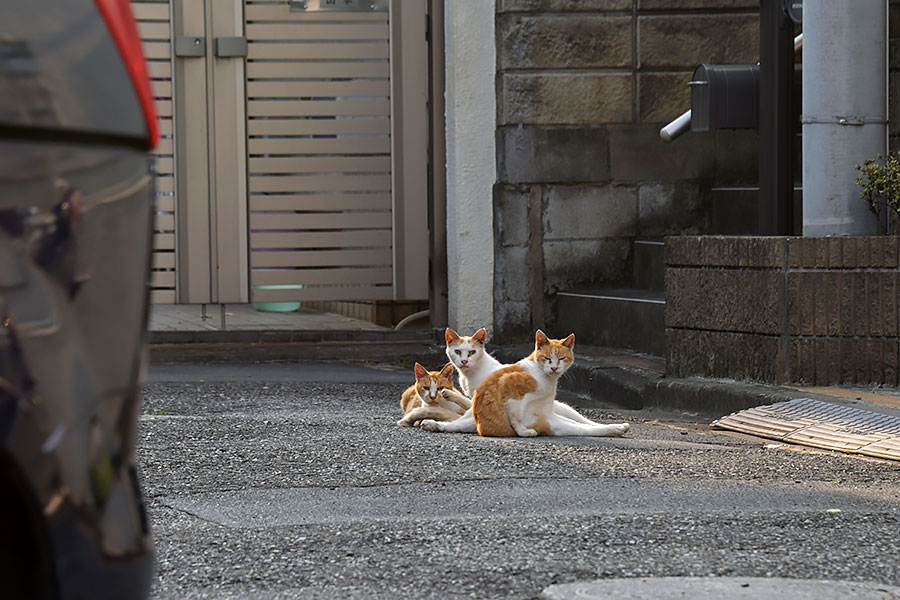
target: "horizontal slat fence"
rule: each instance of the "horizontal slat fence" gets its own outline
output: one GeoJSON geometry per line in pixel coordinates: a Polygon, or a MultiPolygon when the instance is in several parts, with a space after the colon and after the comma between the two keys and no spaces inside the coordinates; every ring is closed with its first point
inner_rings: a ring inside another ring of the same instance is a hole
{"type": "Polygon", "coordinates": [[[251,271],[251,299],[256,302],[343,300],[390,300],[393,296],[391,185],[391,101],[389,25],[387,12],[290,12],[288,2],[249,0],[245,3],[246,33],[248,39],[247,86],[251,271]]]}
{"type": "Polygon", "coordinates": [[[170,5],[168,1],[134,0],[131,5],[142,41],[148,68],[161,137],[160,143],[154,151],[156,178],[156,211],[153,240],[153,253],[150,284],[150,298],[152,303],[169,304],[176,302],[175,215],[175,189],[174,180],[172,74],[170,5]]]}

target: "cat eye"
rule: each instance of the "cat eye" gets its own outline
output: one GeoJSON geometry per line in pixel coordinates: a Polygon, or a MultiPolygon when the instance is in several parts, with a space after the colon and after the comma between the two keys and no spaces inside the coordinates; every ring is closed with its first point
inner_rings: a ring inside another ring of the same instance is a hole
{"type": "Polygon", "coordinates": [[[456,354],[461,356],[461,350],[457,349],[455,351],[456,354]]]}
{"type": "Polygon", "coordinates": [[[475,354],[477,352],[474,350],[470,350],[468,353],[469,356],[471,356],[475,354]]]}

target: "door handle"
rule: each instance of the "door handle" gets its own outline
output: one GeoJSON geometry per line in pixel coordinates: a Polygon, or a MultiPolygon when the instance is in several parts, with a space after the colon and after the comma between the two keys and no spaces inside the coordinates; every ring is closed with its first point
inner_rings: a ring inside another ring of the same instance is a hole
{"type": "Polygon", "coordinates": [[[205,37],[189,36],[177,36],[174,41],[174,52],[176,57],[203,57],[206,53],[205,37]]]}
{"type": "Polygon", "coordinates": [[[248,57],[248,43],[246,37],[238,36],[224,36],[215,38],[215,55],[218,57],[248,57]]]}

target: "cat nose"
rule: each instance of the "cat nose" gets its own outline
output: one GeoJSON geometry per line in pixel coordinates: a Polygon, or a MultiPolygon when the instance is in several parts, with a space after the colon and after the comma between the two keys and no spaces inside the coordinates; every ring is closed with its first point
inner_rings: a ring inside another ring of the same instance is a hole
{"type": "Polygon", "coordinates": [[[556,372],[558,371],[558,366],[552,366],[551,369],[551,371],[556,372]]]}

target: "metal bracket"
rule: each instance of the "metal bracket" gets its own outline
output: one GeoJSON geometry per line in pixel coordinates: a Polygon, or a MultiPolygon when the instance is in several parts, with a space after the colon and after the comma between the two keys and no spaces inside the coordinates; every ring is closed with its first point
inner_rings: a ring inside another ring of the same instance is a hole
{"type": "Polygon", "coordinates": [[[290,11],[295,12],[311,12],[318,11],[379,12],[388,11],[388,0],[290,0],[290,11]]]}
{"type": "Polygon", "coordinates": [[[206,53],[205,37],[189,36],[177,36],[174,41],[174,52],[176,57],[203,57],[206,53]]]}
{"type": "Polygon", "coordinates": [[[214,41],[215,53],[217,57],[248,57],[248,43],[246,37],[238,36],[224,36],[222,37],[216,37],[214,41]]]}
{"type": "Polygon", "coordinates": [[[872,124],[882,125],[888,123],[888,120],[880,117],[854,116],[839,116],[823,118],[824,117],[813,117],[805,115],[801,115],[801,124],[820,124],[831,125],[854,126],[862,126],[872,124]]]}

